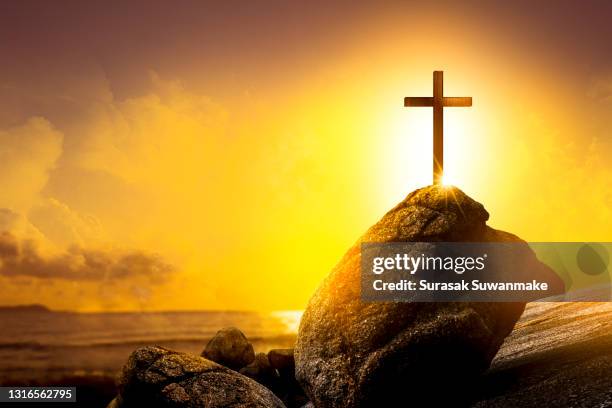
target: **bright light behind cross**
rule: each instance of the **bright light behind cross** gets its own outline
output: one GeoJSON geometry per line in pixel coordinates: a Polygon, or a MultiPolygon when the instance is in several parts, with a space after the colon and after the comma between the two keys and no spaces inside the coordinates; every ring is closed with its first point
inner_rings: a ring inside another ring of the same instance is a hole
{"type": "Polygon", "coordinates": [[[433,157],[432,163],[433,177],[433,184],[442,184],[444,161],[444,136],[443,138],[444,110],[445,107],[472,107],[472,97],[451,97],[445,96],[444,91],[443,71],[433,71],[433,96],[419,97],[409,96],[404,98],[404,107],[431,107],[433,110],[433,157]]]}
{"type": "MultiPolygon", "coordinates": [[[[393,124],[390,128],[388,157],[397,169],[393,171],[393,185],[389,187],[395,191],[405,192],[407,188],[416,188],[431,184],[431,169],[433,141],[431,135],[433,130],[432,121],[433,113],[420,110],[397,110],[399,111],[393,118],[393,124]]],[[[463,165],[468,165],[473,160],[478,159],[473,154],[477,149],[468,150],[469,143],[474,142],[470,138],[474,127],[471,120],[471,115],[449,109],[445,113],[444,131],[445,135],[445,162],[443,178],[443,184],[462,185],[467,173],[461,170],[463,165]]]]}

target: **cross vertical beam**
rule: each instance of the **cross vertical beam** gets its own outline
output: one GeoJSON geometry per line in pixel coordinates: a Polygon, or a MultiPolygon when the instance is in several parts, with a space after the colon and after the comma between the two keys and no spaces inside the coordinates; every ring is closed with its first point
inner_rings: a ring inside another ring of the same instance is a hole
{"type": "Polygon", "coordinates": [[[472,97],[444,97],[443,88],[443,71],[433,71],[433,97],[404,97],[404,107],[433,107],[433,132],[434,136],[433,145],[433,184],[441,184],[443,176],[444,151],[443,146],[443,107],[467,107],[472,106],[472,97]]]}
{"type": "Polygon", "coordinates": [[[441,184],[443,175],[444,152],[443,145],[443,71],[434,71],[433,76],[433,93],[434,97],[433,104],[433,184],[441,184]]]}

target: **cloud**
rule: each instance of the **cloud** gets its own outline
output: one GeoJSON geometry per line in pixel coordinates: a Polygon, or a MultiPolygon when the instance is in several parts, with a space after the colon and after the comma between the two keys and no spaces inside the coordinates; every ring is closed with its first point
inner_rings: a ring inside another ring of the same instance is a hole
{"type": "Polygon", "coordinates": [[[31,117],[20,125],[0,130],[0,236],[0,277],[18,282],[31,279],[48,281],[99,282],[110,284],[121,282],[137,285],[159,284],[166,281],[177,268],[159,255],[148,251],[122,249],[105,234],[102,224],[97,217],[76,210],[45,191],[61,158],[66,153],[64,149],[65,134],[54,127],[48,119],[40,117],[31,117]]]}
{"type": "Polygon", "coordinates": [[[38,199],[40,192],[47,182],[51,171],[62,153],[63,134],[53,127],[49,121],[40,117],[32,117],[21,125],[6,129],[0,129],[0,186],[0,204],[11,209],[26,209],[38,199]]]}
{"type": "Polygon", "coordinates": [[[0,234],[0,274],[9,277],[25,276],[43,279],[61,279],[75,281],[103,281],[136,279],[142,279],[156,284],[164,282],[175,270],[174,266],[167,263],[158,255],[137,251],[103,250],[90,249],[74,246],[62,253],[53,255],[45,255],[35,240],[26,240],[20,239],[10,232],[5,231],[0,234]]]}
{"type": "MultiPolygon", "coordinates": [[[[176,267],[159,255],[145,251],[99,247],[95,247],[92,241],[80,243],[75,238],[70,245],[58,245],[57,239],[51,239],[24,215],[6,208],[0,208],[0,276],[12,279],[29,278],[78,282],[98,282],[113,283],[117,281],[146,284],[162,284],[176,271],[176,267]]],[[[77,234],[79,229],[88,229],[90,224],[97,225],[95,220],[84,218],[56,200],[42,203],[43,212],[37,215],[48,222],[59,226],[52,230],[58,235],[65,229],[77,234]]]]}
{"type": "Polygon", "coordinates": [[[14,235],[26,240],[30,240],[40,242],[45,242],[46,240],[45,236],[33,225],[29,221],[23,214],[6,208],[0,208],[0,232],[9,232],[14,235]]]}
{"type": "Polygon", "coordinates": [[[60,201],[54,198],[46,198],[35,205],[28,211],[27,218],[35,227],[39,231],[50,241],[56,245],[65,247],[74,245],[83,246],[90,246],[103,241],[107,241],[108,237],[102,224],[98,218],[89,214],[82,214],[69,207],[66,203],[60,201]]]}
{"type": "Polygon", "coordinates": [[[606,102],[612,102],[612,74],[602,77],[595,78],[591,83],[589,91],[589,95],[593,98],[599,101],[606,102]]]}
{"type": "Polygon", "coordinates": [[[210,162],[223,163],[220,155],[232,147],[217,139],[228,134],[228,114],[224,108],[207,97],[190,92],[179,81],[164,81],[151,72],[151,91],[143,95],[122,100],[98,100],[91,105],[87,118],[76,132],[71,132],[68,137],[77,141],[73,149],[66,151],[66,160],[84,169],[105,172],[129,183],[139,183],[157,188],[168,188],[172,190],[184,188],[184,183],[210,166],[210,162]]]}

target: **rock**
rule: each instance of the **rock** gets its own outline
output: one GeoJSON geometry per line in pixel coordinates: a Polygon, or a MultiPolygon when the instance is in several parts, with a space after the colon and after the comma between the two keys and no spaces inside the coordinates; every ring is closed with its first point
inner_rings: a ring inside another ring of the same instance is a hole
{"type": "Polygon", "coordinates": [[[571,406],[580,407],[603,407],[612,406],[612,332],[612,302],[567,302],[559,303],[535,302],[527,305],[525,312],[498,352],[489,369],[481,379],[472,399],[474,407],[550,407],[559,408],[571,406]]]}
{"type": "Polygon", "coordinates": [[[119,397],[115,397],[107,406],[106,408],[119,408],[120,404],[120,402],[119,397]]]}
{"type": "Polygon", "coordinates": [[[308,399],[303,392],[303,391],[298,392],[300,393],[289,393],[283,400],[288,408],[298,408],[302,407],[309,402],[308,399]]]}
{"type": "Polygon", "coordinates": [[[238,329],[234,327],[220,329],[213,338],[209,341],[201,355],[210,360],[230,368],[237,370],[248,365],[254,360],[255,356],[254,351],[252,346],[243,333],[238,329]]]}
{"type": "Polygon", "coordinates": [[[279,370],[289,370],[293,371],[295,367],[294,353],[294,349],[273,349],[268,352],[268,358],[270,362],[271,366],[279,370]]]}
{"type": "Polygon", "coordinates": [[[268,354],[268,358],[272,366],[278,370],[280,377],[280,390],[277,394],[285,403],[289,407],[302,407],[308,400],[303,390],[295,377],[295,370],[294,349],[271,349],[268,354]]]}
{"type": "MultiPolygon", "coordinates": [[[[301,320],[295,352],[296,377],[309,398],[317,408],[419,405],[419,401],[429,401],[430,405],[447,398],[455,407],[459,399],[458,394],[468,387],[475,378],[486,369],[524,309],[524,303],[442,303],[362,302],[360,298],[360,242],[424,241],[523,242],[512,234],[491,229],[486,224],[489,215],[482,205],[454,187],[430,186],[413,192],[375,224],[345,255],[312,297],[301,320]]],[[[529,269],[548,278],[554,273],[534,258],[529,269]]]]}
{"type": "Polygon", "coordinates": [[[239,372],[244,375],[255,380],[259,383],[274,391],[278,388],[279,382],[279,376],[276,370],[270,364],[268,356],[264,353],[257,353],[254,360],[248,365],[242,368],[239,372]]]}
{"type": "Polygon", "coordinates": [[[264,353],[257,353],[254,361],[250,364],[240,370],[240,373],[253,379],[271,390],[284,402],[287,407],[294,408],[301,407],[307,400],[306,396],[295,378],[293,353],[293,349],[273,349],[267,355],[264,353]]]}
{"type": "Polygon", "coordinates": [[[144,347],[133,352],[123,369],[119,382],[119,395],[109,406],[113,408],[160,407],[205,407],[209,408],[222,407],[272,407],[281,408],[285,406],[272,392],[253,380],[227,368],[198,356],[171,351],[160,347],[144,347]]]}

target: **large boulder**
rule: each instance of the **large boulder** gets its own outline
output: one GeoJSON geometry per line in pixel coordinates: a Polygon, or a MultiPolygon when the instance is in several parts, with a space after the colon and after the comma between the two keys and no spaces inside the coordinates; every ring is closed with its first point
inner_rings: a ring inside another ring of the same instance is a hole
{"type": "Polygon", "coordinates": [[[119,394],[108,407],[115,408],[127,408],[146,407],[150,408],[175,407],[191,408],[199,407],[214,408],[218,407],[263,408],[284,408],[284,404],[269,390],[255,381],[232,370],[198,356],[171,351],[160,347],[144,347],[133,352],[123,370],[119,382],[119,394]]]}
{"type": "MultiPolygon", "coordinates": [[[[459,394],[472,379],[489,367],[491,361],[524,309],[524,303],[441,303],[363,302],[360,297],[360,244],[364,242],[523,242],[512,234],[491,229],[486,224],[489,215],[483,206],[455,187],[430,186],[413,192],[375,224],[344,256],[313,295],[301,320],[295,352],[296,377],[316,407],[420,406],[423,401],[433,404],[437,400],[458,404],[459,394]]],[[[530,267],[550,278],[551,271],[534,258],[530,267]]]]}
{"type": "Polygon", "coordinates": [[[207,344],[201,355],[210,360],[230,368],[237,370],[248,365],[255,359],[255,355],[253,347],[244,334],[238,329],[234,327],[229,327],[219,330],[215,335],[207,344]]]}

